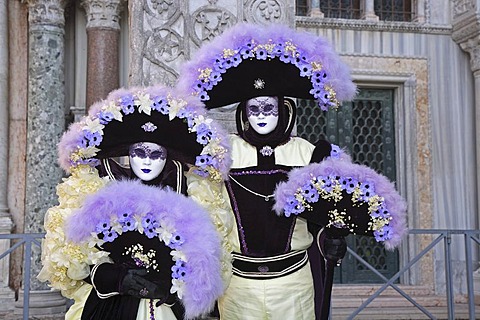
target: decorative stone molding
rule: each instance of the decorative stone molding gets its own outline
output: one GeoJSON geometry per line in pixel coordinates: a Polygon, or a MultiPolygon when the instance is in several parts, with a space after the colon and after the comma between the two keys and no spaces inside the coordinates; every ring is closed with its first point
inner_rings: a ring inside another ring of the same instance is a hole
{"type": "Polygon", "coordinates": [[[120,30],[120,14],[123,9],[123,4],[125,0],[82,0],[81,5],[86,11],[87,21],[86,29],[93,28],[106,28],[120,30]]]}
{"type": "Polygon", "coordinates": [[[462,49],[470,54],[470,59],[471,69],[474,73],[478,73],[480,70],[480,35],[477,35],[477,36],[468,40],[464,42],[460,43],[460,45],[462,49]]]}
{"type": "Polygon", "coordinates": [[[452,0],[453,6],[452,4],[453,10],[453,17],[454,19],[458,19],[461,15],[471,12],[475,12],[477,8],[476,9],[476,5],[475,0],[452,0]]]}
{"type": "Polygon", "coordinates": [[[300,28],[317,29],[339,29],[344,30],[367,31],[397,32],[408,33],[431,34],[448,35],[452,35],[452,27],[437,26],[417,23],[415,22],[390,22],[384,21],[374,22],[365,20],[343,19],[336,19],[330,18],[320,19],[309,17],[296,16],[296,26],[300,28]]]}
{"type": "Polygon", "coordinates": [[[64,11],[65,6],[68,0],[25,0],[29,7],[29,23],[34,26],[35,25],[44,25],[57,26],[63,28],[65,24],[64,11]]]}

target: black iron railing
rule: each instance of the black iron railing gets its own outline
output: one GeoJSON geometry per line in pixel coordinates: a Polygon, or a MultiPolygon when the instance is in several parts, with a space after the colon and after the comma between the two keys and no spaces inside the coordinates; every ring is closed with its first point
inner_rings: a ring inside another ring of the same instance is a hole
{"type": "MultiPolygon", "coordinates": [[[[409,236],[416,235],[429,235],[436,236],[429,244],[425,244],[425,248],[412,258],[393,276],[389,279],[384,276],[360,256],[349,248],[348,252],[356,259],[375,274],[384,282],[377,291],[366,300],[350,315],[348,319],[353,319],[383,292],[389,287],[395,290],[424,314],[431,319],[437,319],[434,315],[423,306],[418,303],[397,284],[399,278],[414,266],[428,253],[435,249],[439,244],[444,243],[444,257],[446,288],[445,288],[447,302],[448,314],[448,319],[455,319],[455,304],[454,297],[451,253],[451,247],[452,237],[457,236],[464,236],[465,258],[465,264],[468,300],[469,319],[475,319],[475,302],[473,282],[474,262],[474,250],[479,249],[472,244],[480,245],[480,230],[457,230],[423,229],[415,229],[409,231],[409,236]]],[[[0,254],[0,260],[6,257],[15,250],[22,246],[24,247],[23,290],[24,294],[23,301],[23,319],[28,320],[29,316],[29,306],[31,271],[32,245],[42,246],[40,242],[45,235],[41,233],[34,234],[0,234],[0,240],[20,240],[6,251],[0,254]]]]}

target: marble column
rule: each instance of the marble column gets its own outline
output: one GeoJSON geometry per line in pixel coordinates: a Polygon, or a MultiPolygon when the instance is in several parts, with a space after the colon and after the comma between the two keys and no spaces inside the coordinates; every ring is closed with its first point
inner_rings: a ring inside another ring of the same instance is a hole
{"type": "Polygon", "coordinates": [[[419,23],[424,23],[426,22],[425,5],[425,0],[417,0],[416,3],[415,13],[416,13],[414,18],[413,21],[419,23]]]}
{"type": "Polygon", "coordinates": [[[374,0],[366,0],[362,3],[364,4],[363,13],[364,13],[362,19],[369,21],[379,21],[379,17],[375,14],[374,7],[374,0]]]}
{"type": "MultiPolygon", "coordinates": [[[[8,171],[8,152],[9,148],[8,139],[8,52],[8,46],[0,46],[0,234],[7,234],[11,233],[13,226],[12,219],[8,208],[7,199],[8,171]]],[[[2,259],[0,262],[0,303],[4,304],[6,299],[8,299],[12,291],[9,288],[9,259],[2,259]]],[[[0,43],[4,44],[8,43],[8,21],[7,2],[0,2],[0,43]]],[[[0,240],[0,253],[5,252],[10,246],[10,241],[6,240],[0,240]]]]}
{"type": "MultiPolygon", "coordinates": [[[[65,127],[64,46],[64,10],[67,0],[28,0],[29,18],[29,46],[28,79],[27,143],[26,166],[25,233],[33,233],[44,232],[43,223],[45,214],[48,208],[57,205],[56,187],[62,177],[62,172],[57,163],[57,145],[65,127]]],[[[31,293],[31,298],[30,316],[59,313],[65,311],[65,302],[59,294],[53,294],[45,283],[39,282],[36,277],[41,267],[40,248],[33,246],[32,263],[32,276],[30,284],[24,282],[24,287],[30,285],[31,293]]]]}
{"type": "Polygon", "coordinates": [[[119,45],[120,27],[119,22],[124,0],[82,0],[81,5],[85,8],[87,19],[87,58],[87,79],[86,100],[87,108],[95,102],[106,98],[109,92],[119,87],[119,45]]]}
{"type": "Polygon", "coordinates": [[[318,18],[324,18],[324,14],[321,10],[320,5],[320,0],[311,0],[308,10],[308,16],[318,18]]]}

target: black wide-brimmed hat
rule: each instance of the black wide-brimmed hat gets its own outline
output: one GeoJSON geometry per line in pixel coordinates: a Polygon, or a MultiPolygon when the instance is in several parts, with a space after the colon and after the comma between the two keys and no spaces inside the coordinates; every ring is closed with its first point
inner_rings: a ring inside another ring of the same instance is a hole
{"type": "Polygon", "coordinates": [[[83,165],[97,166],[100,159],[128,155],[128,149],[131,144],[139,142],[152,142],[164,146],[168,151],[169,157],[198,167],[196,171],[200,175],[217,177],[225,177],[231,162],[226,134],[220,126],[206,116],[206,110],[204,104],[196,97],[177,94],[173,89],[160,86],[153,86],[144,88],[120,89],[113,92],[105,100],[92,105],[87,116],[80,121],[72,125],[62,138],[59,144],[59,161],[62,167],[68,172],[73,168],[83,165]]]}
{"type": "Polygon", "coordinates": [[[242,23],[235,26],[202,47],[195,53],[191,61],[186,63],[180,73],[178,87],[199,97],[209,109],[219,107],[246,100],[256,96],[286,96],[309,99],[314,99],[323,110],[338,106],[339,102],[352,99],[356,91],[356,87],[352,81],[349,69],[325,38],[306,32],[299,32],[282,25],[264,26],[242,23]]]}

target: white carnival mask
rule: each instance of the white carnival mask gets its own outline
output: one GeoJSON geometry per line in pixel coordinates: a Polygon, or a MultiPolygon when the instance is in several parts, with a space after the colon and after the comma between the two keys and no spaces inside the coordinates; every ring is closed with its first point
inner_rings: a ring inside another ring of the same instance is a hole
{"type": "Polygon", "coordinates": [[[131,145],[129,149],[129,154],[130,166],[135,175],[144,181],[150,181],[158,177],[163,170],[165,166],[167,154],[167,150],[163,147],[157,144],[148,142],[140,142],[131,145]]]}
{"type": "Polygon", "coordinates": [[[260,96],[247,100],[246,105],[246,110],[247,118],[249,122],[251,127],[259,134],[264,135],[271,133],[277,127],[279,115],[278,104],[278,98],[269,96],[260,96]]]}

